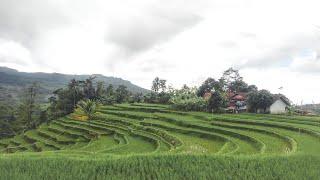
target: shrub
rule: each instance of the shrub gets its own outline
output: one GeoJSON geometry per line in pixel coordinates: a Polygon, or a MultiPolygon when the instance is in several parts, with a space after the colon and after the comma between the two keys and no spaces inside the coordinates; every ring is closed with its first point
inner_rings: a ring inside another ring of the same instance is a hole
{"type": "Polygon", "coordinates": [[[87,99],[89,100],[83,100],[78,103],[78,107],[88,118],[90,120],[92,119],[97,109],[98,104],[95,101],[91,100],[87,99]]]}
{"type": "Polygon", "coordinates": [[[221,113],[219,112],[224,112],[224,109],[227,105],[228,100],[227,99],[225,93],[217,91],[215,91],[215,93],[214,91],[208,101],[208,105],[207,110],[211,112],[216,112],[221,113]]]}
{"type": "Polygon", "coordinates": [[[196,93],[196,88],[189,88],[185,86],[185,87],[180,90],[175,90],[172,92],[171,93],[170,103],[172,104],[171,106],[173,109],[187,111],[205,111],[207,106],[207,101],[205,101],[202,97],[198,97],[196,93]]]}
{"type": "Polygon", "coordinates": [[[104,105],[112,105],[116,103],[116,100],[114,96],[104,96],[100,98],[100,103],[102,103],[104,105]]]}

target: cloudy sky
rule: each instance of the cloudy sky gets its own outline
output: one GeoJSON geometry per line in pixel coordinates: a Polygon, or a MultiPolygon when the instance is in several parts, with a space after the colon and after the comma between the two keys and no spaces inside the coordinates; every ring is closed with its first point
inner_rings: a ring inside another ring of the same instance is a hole
{"type": "Polygon", "coordinates": [[[149,89],[152,79],[156,76],[166,79],[176,88],[183,84],[198,85],[208,77],[220,78],[222,72],[229,67],[237,68],[248,83],[257,85],[260,89],[265,88],[274,93],[280,92],[285,94],[295,103],[320,103],[320,0],[182,0],[76,0],[0,0],[0,66],[5,66],[28,72],[40,71],[45,72],[56,72],[72,74],[87,74],[98,73],[110,76],[114,76],[129,80],[136,84],[149,89]],[[281,92],[278,87],[284,87],[281,92]]]}

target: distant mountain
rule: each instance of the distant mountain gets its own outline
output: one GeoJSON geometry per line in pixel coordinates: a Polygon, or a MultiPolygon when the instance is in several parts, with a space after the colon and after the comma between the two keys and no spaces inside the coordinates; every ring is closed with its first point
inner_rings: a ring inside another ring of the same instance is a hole
{"type": "MultiPolygon", "coordinates": [[[[44,101],[49,97],[54,90],[65,87],[71,79],[83,80],[93,75],[73,75],[54,73],[44,73],[40,72],[34,73],[20,72],[14,69],[9,68],[5,67],[0,67],[0,102],[13,103],[17,102],[21,93],[23,88],[35,82],[39,83],[41,87],[41,94],[44,101]]],[[[111,84],[116,88],[120,85],[125,85],[128,89],[130,91],[134,93],[139,93],[137,92],[145,93],[149,91],[145,89],[133,84],[129,81],[114,77],[109,77],[98,74],[94,74],[96,77],[95,82],[102,81],[105,83],[105,87],[111,84]]]]}

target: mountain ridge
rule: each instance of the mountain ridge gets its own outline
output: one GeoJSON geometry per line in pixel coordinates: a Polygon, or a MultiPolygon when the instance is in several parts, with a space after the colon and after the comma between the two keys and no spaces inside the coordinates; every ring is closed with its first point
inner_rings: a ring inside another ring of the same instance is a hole
{"type": "Polygon", "coordinates": [[[68,74],[56,73],[34,72],[21,72],[15,69],[10,68],[6,67],[0,66],[0,101],[5,102],[12,103],[18,100],[23,88],[31,84],[31,83],[36,82],[41,86],[41,93],[44,97],[42,98],[47,98],[54,90],[65,87],[72,79],[81,80],[87,79],[91,76],[95,76],[95,82],[101,81],[105,83],[105,87],[111,84],[116,88],[120,85],[123,85],[127,87],[130,92],[137,93],[146,93],[150,90],[145,89],[134,84],[127,80],[122,79],[117,77],[105,76],[101,74],[91,74],[93,75],[86,74],[80,75],[68,74]]]}

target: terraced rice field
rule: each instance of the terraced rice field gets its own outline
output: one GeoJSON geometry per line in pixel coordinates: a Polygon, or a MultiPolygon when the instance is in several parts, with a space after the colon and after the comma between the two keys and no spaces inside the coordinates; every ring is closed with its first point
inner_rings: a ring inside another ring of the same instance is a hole
{"type": "Polygon", "coordinates": [[[320,117],[311,117],[276,115],[238,114],[214,114],[198,112],[179,112],[171,110],[166,105],[134,104],[122,104],[113,106],[104,106],[100,108],[94,120],[88,122],[72,119],[72,115],[58,119],[48,124],[44,124],[40,127],[9,139],[0,139],[0,179],[85,179],[216,179],[289,179],[320,179],[320,117]]]}
{"type": "Polygon", "coordinates": [[[120,104],[122,105],[104,106],[99,109],[96,119],[89,122],[75,120],[68,116],[54,121],[49,124],[40,125],[41,127],[10,139],[5,139],[0,141],[0,150],[2,154],[7,154],[25,152],[52,152],[62,154],[79,155],[90,154],[113,155],[166,154],[164,155],[177,154],[201,154],[210,155],[247,156],[294,155],[292,154],[311,155],[317,155],[320,151],[320,117],[311,117],[276,115],[234,114],[222,114],[222,115],[198,112],[179,112],[170,110],[167,106],[163,105],[135,104],[120,104]]]}

